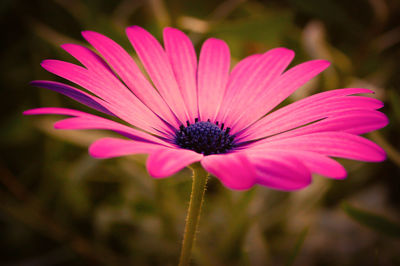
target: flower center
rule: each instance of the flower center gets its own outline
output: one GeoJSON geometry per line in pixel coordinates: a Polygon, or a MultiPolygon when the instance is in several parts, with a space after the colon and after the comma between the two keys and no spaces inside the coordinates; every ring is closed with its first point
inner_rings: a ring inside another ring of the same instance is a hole
{"type": "Polygon", "coordinates": [[[187,126],[181,125],[180,130],[176,132],[175,141],[176,144],[185,149],[189,149],[205,155],[225,153],[230,150],[234,147],[234,136],[229,135],[230,127],[224,129],[224,124],[222,123],[219,127],[219,123],[217,121],[215,124],[210,122],[210,120],[206,121],[199,121],[196,119],[194,124],[190,124],[187,120],[187,126]]]}

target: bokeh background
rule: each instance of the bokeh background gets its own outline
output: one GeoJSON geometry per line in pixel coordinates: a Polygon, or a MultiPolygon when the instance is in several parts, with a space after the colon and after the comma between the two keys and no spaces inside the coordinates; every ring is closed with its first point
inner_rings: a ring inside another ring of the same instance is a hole
{"type": "Polygon", "coordinates": [[[284,46],[297,51],[293,64],[317,58],[330,60],[333,64],[327,71],[292,95],[287,103],[317,92],[344,87],[365,87],[376,91],[374,96],[385,102],[384,110],[391,122],[387,127],[368,136],[387,150],[389,160],[376,164],[341,160],[350,173],[345,181],[328,180],[317,175],[309,188],[294,193],[280,192],[259,186],[243,193],[225,189],[215,178],[210,178],[192,265],[400,265],[400,58],[400,2],[395,0],[271,0],[267,1],[226,0],[222,1],[140,0],[54,0],[42,1],[2,0],[0,4],[1,38],[0,74],[1,78],[0,243],[0,265],[176,265],[178,257],[191,183],[190,172],[186,169],[169,179],[153,181],[144,168],[145,155],[106,160],[92,159],[87,152],[88,145],[97,138],[112,134],[104,131],[56,131],[52,127],[55,117],[23,117],[22,110],[43,106],[58,106],[89,110],[64,96],[28,85],[29,81],[36,79],[60,80],[39,67],[41,60],[49,58],[74,61],[58,46],[63,43],[84,43],[79,31],[94,30],[112,37],[135,56],[124,33],[125,27],[136,24],[146,28],[160,39],[163,26],[176,26],[188,33],[199,49],[203,40],[210,36],[221,38],[229,44],[234,63],[251,53],[261,53],[273,47],[284,46]]]}

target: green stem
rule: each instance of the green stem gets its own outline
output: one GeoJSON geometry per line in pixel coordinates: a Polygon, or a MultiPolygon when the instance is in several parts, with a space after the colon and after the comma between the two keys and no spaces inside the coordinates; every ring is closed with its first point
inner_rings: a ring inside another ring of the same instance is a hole
{"type": "Polygon", "coordinates": [[[179,266],[185,266],[189,265],[193,244],[194,244],[197,227],[200,216],[201,209],[205,193],[208,174],[202,167],[199,163],[196,163],[191,166],[193,173],[193,179],[192,188],[185,228],[179,264],[179,266]]]}

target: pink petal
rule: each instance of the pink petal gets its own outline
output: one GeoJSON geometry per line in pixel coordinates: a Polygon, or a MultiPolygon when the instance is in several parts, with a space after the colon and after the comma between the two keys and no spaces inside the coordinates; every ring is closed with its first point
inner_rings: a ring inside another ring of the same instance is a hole
{"type": "Polygon", "coordinates": [[[261,154],[266,153],[272,154],[276,159],[283,155],[294,157],[303,164],[307,167],[310,172],[322,175],[331,178],[338,179],[342,179],[346,177],[346,170],[341,164],[334,160],[324,155],[318,153],[306,151],[296,150],[276,150],[267,148],[269,149],[264,150],[266,151],[262,150],[255,151],[261,154]]]}
{"type": "Polygon", "coordinates": [[[236,153],[213,155],[206,156],[202,159],[201,163],[205,170],[217,177],[225,186],[231,189],[238,190],[245,190],[251,188],[255,183],[255,178],[256,176],[254,167],[247,157],[245,153],[238,152],[236,153]]]}
{"type": "Polygon", "coordinates": [[[178,118],[182,124],[190,119],[181,93],[173,72],[172,68],[167,55],[157,40],[149,33],[145,30],[137,26],[131,26],[126,29],[126,32],[130,41],[135,49],[145,68],[151,79],[161,95],[178,118]]]}
{"type": "Polygon", "coordinates": [[[319,132],[310,134],[297,136],[289,138],[274,140],[271,137],[254,143],[252,147],[248,147],[248,149],[263,150],[271,148],[272,149],[297,150],[309,151],[318,153],[329,156],[358,160],[362,161],[377,162],[385,160],[386,156],[385,151],[376,144],[369,140],[362,137],[343,132],[319,132]]]}
{"type": "Polygon", "coordinates": [[[115,78],[116,77],[112,70],[103,59],[94,52],[88,48],[77,44],[62,44],[61,47],[76,59],[89,70],[99,75],[104,76],[115,78]]]}
{"type": "Polygon", "coordinates": [[[42,62],[42,66],[48,71],[71,81],[87,89],[109,103],[107,107],[112,113],[131,124],[138,127],[155,134],[159,134],[159,131],[165,132],[171,131],[162,120],[161,120],[128,90],[115,78],[110,78],[108,79],[92,72],[82,67],[69,63],[57,60],[46,60],[42,62]],[[153,129],[156,128],[160,130],[158,131],[153,129]]]}
{"type": "Polygon", "coordinates": [[[164,147],[156,144],[139,142],[113,138],[104,138],[99,140],[98,140],[91,145],[89,151],[92,156],[98,158],[109,158],[135,154],[149,154],[146,165],[150,175],[156,178],[163,178],[174,174],[183,168],[195,162],[200,161],[204,155],[188,150],[164,147]]]}
{"type": "MultiPolygon", "coordinates": [[[[139,102],[137,98],[121,83],[118,80],[112,73],[105,71],[102,75],[93,71],[74,64],[58,60],[45,60],[40,64],[43,68],[52,73],[75,83],[90,91],[111,104],[119,104],[139,102]]],[[[101,66],[100,62],[97,63],[101,66]]]]}
{"type": "Polygon", "coordinates": [[[164,28],[164,44],[166,52],[170,62],[182,95],[185,104],[190,116],[190,122],[193,123],[198,116],[197,89],[196,81],[197,69],[197,59],[195,50],[191,41],[184,33],[179,30],[172,28],[164,28]]]}
{"type": "Polygon", "coordinates": [[[372,110],[380,108],[383,104],[378,100],[372,98],[357,96],[346,96],[352,94],[370,92],[369,90],[363,89],[339,89],[316,94],[286,106],[275,111],[261,119],[251,126],[238,134],[238,139],[247,139],[245,140],[257,139],[283,132],[327,117],[333,116],[337,113],[353,110],[372,110]]]}
{"type": "MultiPolygon", "coordinates": [[[[70,63],[58,60],[45,60],[40,64],[43,68],[52,73],[75,83],[88,90],[101,98],[106,101],[109,101],[113,99],[112,90],[103,89],[109,85],[102,83],[92,75],[91,76],[89,72],[86,68],[70,63]]],[[[119,94],[115,95],[116,99],[124,98],[119,94]]]]}
{"type": "Polygon", "coordinates": [[[40,107],[42,108],[37,108],[24,111],[23,114],[26,115],[34,115],[51,114],[55,114],[73,116],[78,116],[76,117],[82,116],[82,117],[86,116],[90,116],[90,117],[94,116],[94,115],[80,111],[71,109],[55,107],[40,107]]]}
{"type": "MultiPolygon", "coordinates": [[[[89,31],[85,31],[81,33],[87,41],[99,52],[116,72],[121,79],[128,87],[146,106],[173,126],[178,126],[175,116],[172,113],[168,106],[159,94],[144,76],[131,56],[118,44],[109,38],[96,32],[89,31]]],[[[81,61],[85,56],[80,53],[82,52],[75,52],[75,56],[81,61]]],[[[71,49],[68,50],[72,53],[71,49]]]]}
{"type": "Polygon", "coordinates": [[[330,131],[340,131],[349,133],[354,134],[363,134],[385,127],[389,122],[387,117],[383,113],[376,111],[372,110],[344,110],[333,113],[327,118],[312,124],[299,128],[290,131],[286,133],[281,134],[273,138],[274,140],[284,138],[313,133],[317,132],[330,131]]]}
{"type": "Polygon", "coordinates": [[[83,129],[94,129],[111,130],[116,132],[131,139],[141,141],[149,141],[163,145],[168,146],[172,146],[171,144],[151,135],[144,132],[140,131],[134,129],[107,119],[81,117],[71,118],[61,120],[55,123],[54,126],[57,129],[66,129],[70,130],[83,129]]]}
{"type": "Polygon", "coordinates": [[[73,44],[65,44],[61,46],[69,53],[82,63],[87,69],[89,75],[93,77],[95,80],[104,84],[103,87],[108,86],[108,88],[112,88],[111,93],[112,95],[105,99],[111,103],[115,103],[119,104],[119,102],[126,102],[137,105],[149,113],[148,108],[124,85],[112,71],[105,61],[92,51],[85,47],[79,45],[73,44]]]}
{"type": "Polygon", "coordinates": [[[179,171],[185,167],[193,163],[200,161],[204,157],[203,155],[190,150],[169,148],[162,148],[150,154],[147,161],[146,165],[149,173],[152,177],[157,178],[164,178],[172,175],[179,171]]]}
{"type": "Polygon", "coordinates": [[[201,49],[197,77],[199,114],[202,121],[206,121],[209,119],[214,122],[218,112],[218,111],[224,95],[229,74],[230,62],[230,53],[229,48],[226,43],[221,40],[213,38],[211,38],[205,41],[201,49]]]}
{"type": "Polygon", "coordinates": [[[305,187],[311,183],[311,175],[309,170],[293,155],[286,153],[277,153],[277,152],[250,150],[252,151],[241,151],[233,153],[220,155],[212,155],[204,157],[201,163],[204,168],[219,179],[227,188],[238,190],[243,190],[251,188],[255,183],[268,187],[281,190],[295,190],[305,187]]]}
{"type": "Polygon", "coordinates": [[[269,89],[280,76],[290,63],[294,56],[294,51],[284,48],[275,48],[259,56],[244,62],[237,68],[237,71],[233,71],[229,79],[228,88],[224,99],[225,107],[232,110],[224,110],[226,114],[220,119],[228,125],[234,125],[238,118],[250,108],[253,104],[258,102],[260,97],[268,93],[269,89]]]}
{"type": "Polygon", "coordinates": [[[23,113],[26,115],[53,114],[73,116],[75,117],[61,120],[55,123],[55,128],[60,129],[100,129],[111,130],[130,138],[136,140],[152,142],[167,146],[171,146],[171,144],[151,135],[146,133],[121,124],[107,119],[83,112],[75,110],[63,108],[48,108],[40,108],[28,110],[23,113]]]}
{"type": "Polygon", "coordinates": [[[262,55],[260,54],[253,54],[243,59],[236,64],[233,68],[229,76],[228,81],[227,88],[223,97],[223,101],[222,101],[220,109],[217,115],[216,121],[225,122],[227,114],[231,113],[235,110],[233,105],[230,103],[235,99],[236,99],[235,95],[235,91],[230,88],[233,86],[240,88],[242,84],[246,83],[246,79],[242,78],[250,66],[254,66],[257,61],[262,55]]]}
{"type": "Polygon", "coordinates": [[[313,78],[329,66],[329,62],[324,60],[314,60],[299,65],[292,68],[287,71],[268,88],[263,92],[257,95],[248,107],[242,112],[240,116],[236,117],[235,122],[231,123],[232,132],[241,130],[252,124],[275,107],[293,93],[297,89],[313,78]]]}
{"type": "Polygon", "coordinates": [[[161,146],[157,144],[127,140],[115,138],[103,138],[96,141],[90,146],[89,151],[90,155],[96,158],[110,158],[117,157],[134,154],[148,154],[156,150],[160,149],[161,146]]]}
{"type": "Polygon", "coordinates": [[[104,105],[108,105],[101,99],[97,97],[91,95],[73,87],[62,83],[50,81],[41,80],[37,80],[30,83],[30,84],[37,87],[40,87],[52,90],[65,95],[83,104],[101,112],[114,116],[104,105]]]}
{"type": "Polygon", "coordinates": [[[260,153],[248,151],[249,157],[256,170],[256,182],[261,185],[280,190],[288,191],[297,190],[308,186],[311,182],[311,174],[307,167],[296,157],[286,153],[266,152],[260,153]]]}

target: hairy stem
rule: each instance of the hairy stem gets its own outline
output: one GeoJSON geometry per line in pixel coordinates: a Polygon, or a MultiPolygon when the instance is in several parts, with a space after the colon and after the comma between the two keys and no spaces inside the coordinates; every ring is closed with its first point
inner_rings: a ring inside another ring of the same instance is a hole
{"type": "Polygon", "coordinates": [[[180,258],[179,266],[184,266],[189,265],[192,250],[195,239],[195,237],[200,216],[201,209],[205,193],[208,174],[202,167],[199,163],[196,163],[191,166],[193,173],[193,180],[189,206],[187,215],[185,228],[180,258]]]}

